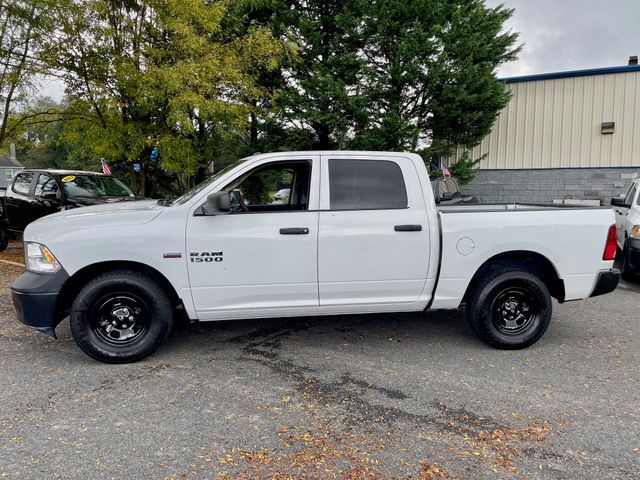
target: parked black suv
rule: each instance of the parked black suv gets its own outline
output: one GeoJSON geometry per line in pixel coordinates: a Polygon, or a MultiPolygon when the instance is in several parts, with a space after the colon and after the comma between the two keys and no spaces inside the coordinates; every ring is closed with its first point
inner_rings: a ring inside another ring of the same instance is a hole
{"type": "Polygon", "coordinates": [[[44,216],[66,209],[103,203],[136,200],[136,196],[125,184],[113,177],[93,172],[57,170],[39,170],[27,169],[17,174],[12,183],[6,190],[4,197],[0,197],[0,252],[6,248],[10,235],[21,234],[29,223],[44,216]]]}

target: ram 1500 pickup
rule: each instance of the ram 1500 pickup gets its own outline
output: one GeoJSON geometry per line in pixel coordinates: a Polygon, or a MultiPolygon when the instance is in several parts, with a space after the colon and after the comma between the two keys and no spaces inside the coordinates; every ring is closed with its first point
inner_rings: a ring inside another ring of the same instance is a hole
{"type": "Polygon", "coordinates": [[[57,324],[68,315],[73,336],[82,350],[95,359],[112,363],[136,361],[152,353],[170,333],[175,309],[181,306],[192,321],[395,312],[413,312],[464,307],[472,330],[491,347],[514,349],[530,346],[543,336],[551,319],[553,297],[562,303],[614,291],[621,274],[612,267],[616,249],[615,219],[612,209],[523,205],[467,205],[436,208],[426,167],[418,154],[402,153],[326,151],[260,154],[237,161],[173,202],[141,201],[94,206],[52,214],[29,225],[24,233],[26,270],[11,286],[18,320],[53,337],[57,324]],[[289,194],[275,198],[285,188],[289,194]]]}

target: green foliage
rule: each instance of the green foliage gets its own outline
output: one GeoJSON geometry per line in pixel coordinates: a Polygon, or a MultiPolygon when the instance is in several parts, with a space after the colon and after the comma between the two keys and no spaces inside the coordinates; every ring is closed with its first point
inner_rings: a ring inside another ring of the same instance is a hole
{"type": "MultiPolygon", "coordinates": [[[[257,68],[268,72],[276,67],[285,47],[283,42],[273,37],[269,29],[259,25],[248,25],[236,3],[225,0],[206,1],[202,0],[61,0],[56,3],[60,25],[47,50],[48,60],[64,79],[70,104],[83,110],[88,116],[66,119],[61,135],[69,148],[66,163],[99,163],[103,157],[124,173],[130,173],[133,162],[142,164],[143,176],[162,174],[148,159],[153,147],[158,148],[162,170],[177,177],[180,183],[197,181],[213,163],[220,144],[230,141],[238,131],[246,130],[253,101],[266,95],[253,73],[257,68]],[[236,27],[238,22],[244,22],[243,28],[236,27]],[[230,12],[231,3],[236,9],[230,12]]],[[[143,191],[147,185],[144,180],[141,186],[143,191]]]]}
{"type": "Polygon", "coordinates": [[[513,12],[501,6],[494,9],[487,8],[482,0],[416,0],[409,2],[398,0],[380,0],[372,3],[372,16],[377,20],[366,25],[365,35],[370,39],[363,50],[369,61],[366,78],[368,122],[361,127],[356,138],[356,144],[371,148],[386,150],[415,150],[422,146],[429,145],[428,156],[435,157],[450,154],[457,145],[474,146],[489,132],[498,112],[505,106],[509,98],[504,85],[495,78],[494,71],[500,64],[514,59],[518,50],[513,48],[517,35],[510,33],[501,33],[504,23],[513,12]]]}
{"type": "Polygon", "coordinates": [[[48,66],[41,57],[44,46],[48,40],[52,24],[52,18],[49,13],[53,0],[12,0],[0,2],[0,147],[6,147],[7,140],[13,140],[17,129],[16,124],[20,116],[20,109],[35,91],[36,84],[35,79],[37,74],[47,74],[48,66]]]}
{"type": "MultiPolygon", "coordinates": [[[[38,62],[48,71],[54,71],[66,84],[66,98],[61,105],[32,104],[7,122],[22,154],[42,164],[48,155],[53,166],[98,169],[101,157],[108,161],[114,173],[128,178],[141,192],[149,195],[186,188],[202,179],[210,169],[218,170],[239,157],[263,151],[351,148],[355,149],[419,151],[427,163],[449,155],[458,148],[470,149],[489,132],[497,114],[510,99],[507,90],[495,77],[496,67],[517,57],[516,34],[502,30],[512,11],[501,6],[489,9],[482,0],[212,0],[45,0],[34,3],[47,6],[41,25],[48,25],[49,35],[39,37],[38,62]],[[159,152],[159,164],[148,158],[155,147],[159,152]],[[133,173],[133,163],[143,166],[140,174],[133,173]]],[[[478,164],[467,159],[449,167],[464,181],[471,178],[478,164]]]]}
{"type": "Polygon", "coordinates": [[[456,178],[461,185],[465,185],[472,181],[476,174],[480,163],[486,156],[486,154],[477,159],[473,160],[468,152],[466,151],[461,156],[457,162],[451,164],[448,168],[452,176],[456,178]]]}

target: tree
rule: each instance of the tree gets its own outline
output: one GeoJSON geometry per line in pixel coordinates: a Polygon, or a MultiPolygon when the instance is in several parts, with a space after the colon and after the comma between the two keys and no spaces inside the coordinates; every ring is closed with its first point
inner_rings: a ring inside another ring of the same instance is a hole
{"type": "Polygon", "coordinates": [[[40,59],[40,52],[43,40],[50,27],[50,18],[47,14],[50,5],[48,0],[0,0],[0,136],[0,147],[4,146],[7,139],[12,133],[10,126],[10,121],[15,119],[16,110],[15,105],[23,101],[36,74],[45,73],[46,69],[40,59]]]}
{"type": "Polygon", "coordinates": [[[503,31],[504,23],[512,14],[512,10],[503,7],[487,8],[482,0],[416,0],[409,2],[398,0],[376,0],[372,5],[370,20],[366,22],[365,35],[369,40],[362,51],[368,62],[364,93],[367,99],[367,123],[358,126],[353,145],[368,148],[384,150],[415,150],[429,146],[424,153],[425,158],[450,154],[456,146],[475,146],[490,130],[498,113],[507,103],[510,97],[503,84],[495,78],[495,69],[503,63],[515,59],[519,48],[514,47],[518,35],[503,31]]]}
{"type": "Polygon", "coordinates": [[[512,15],[512,10],[503,7],[487,8],[482,0],[351,0],[277,0],[272,3],[271,27],[280,38],[296,39],[299,54],[282,65],[276,81],[269,77],[270,84],[278,86],[271,122],[264,123],[264,144],[269,147],[320,148],[355,148],[377,150],[404,150],[421,151],[427,160],[447,155],[459,146],[472,147],[488,133],[498,113],[509,101],[509,94],[495,76],[496,67],[515,58],[519,50],[515,45],[517,34],[503,31],[505,21],[512,15]]]}
{"type": "Polygon", "coordinates": [[[325,149],[346,147],[355,120],[362,108],[362,97],[357,94],[364,61],[359,54],[365,40],[358,31],[364,17],[367,2],[360,0],[279,0],[274,4],[273,29],[282,38],[296,39],[299,54],[281,67],[281,88],[275,99],[275,123],[271,128],[285,143],[290,143],[298,147],[325,149]]]}
{"type": "Polygon", "coordinates": [[[106,159],[134,177],[133,163],[142,165],[142,192],[155,186],[149,183],[160,174],[156,165],[149,161],[149,154],[155,147],[159,150],[162,169],[184,180],[190,177],[202,178],[213,161],[215,149],[218,143],[246,125],[252,105],[251,99],[264,94],[251,73],[258,67],[274,69],[284,45],[272,37],[269,30],[258,26],[246,29],[239,34],[222,25],[228,21],[229,2],[224,0],[60,0],[58,4],[59,31],[56,42],[50,45],[47,53],[51,63],[65,81],[71,104],[85,106],[91,113],[78,128],[78,151],[84,149],[83,156],[106,159]]]}

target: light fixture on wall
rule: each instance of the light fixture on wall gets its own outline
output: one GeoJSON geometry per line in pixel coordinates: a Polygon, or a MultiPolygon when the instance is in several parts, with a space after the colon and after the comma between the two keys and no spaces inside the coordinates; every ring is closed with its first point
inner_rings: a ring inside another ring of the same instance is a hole
{"type": "Polygon", "coordinates": [[[604,134],[613,134],[615,131],[615,122],[602,122],[601,127],[601,133],[604,134]]]}

